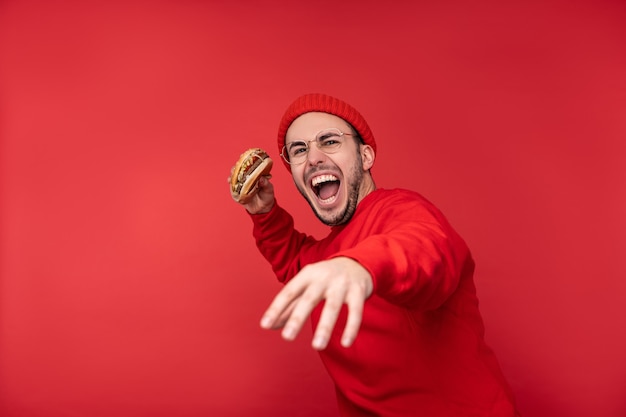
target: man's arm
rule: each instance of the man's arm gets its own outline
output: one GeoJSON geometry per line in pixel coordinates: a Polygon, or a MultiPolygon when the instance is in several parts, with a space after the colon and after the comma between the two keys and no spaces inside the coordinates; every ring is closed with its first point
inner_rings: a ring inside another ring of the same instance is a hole
{"type": "MultiPolygon", "coordinates": [[[[270,175],[259,177],[258,190],[246,203],[240,203],[248,212],[254,224],[253,233],[257,246],[262,255],[269,261],[278,279],[283,283],[297,273],[298,265],[297,256],[300,248],[307,237],[294,229],[292,217],[277,204],[273,185],[270,180],[270,175]]],[[[233,174],[234,166],[231,170],[231,177],[233,174]]],[[[230,184],[230,176],[227,180],[230,184]]]]}
{"type": "Polygon", "coordinates": [[[412,207],[400,204],[387,204],[368,224],[374,230],[371,235],[349,249],[338,252],[333,258],[309,265],[302,269],[276,297],[266,312],[261,322],[263,328],[278,328],[284,326],[282,336],[291,341],[300,330],[303,323],[317,304],[325,299],[325,305],[314,335],[313,347],[317,349],[325,348],[342,305],[348,305],[348,320],[340,343],[345,346],[351,345],[358,331],[365,301],[373,292],[395,304],[424,310],[438,307],[455,291],[471,257],[465,244],[435,207],[412,207]]]}
{"type": "Polygon", "coordinates": [[[314,243],[315,239],[295,230],[293,218],[281,207],[276,202],[268,213],[256,214],[250,214],[254,224],[253,233],[257,246],[262,255],[269,261],[279,281],[286,282],[296,275],[302,266],[301,259],[302,253],[307,246],[314,243]]]}
{"type": "Polygon", "coordinates": [[[388,234],[372,236],[353,248],[340,252],[335,256],[343,256],[351,258],[363,266],[371,274],[375,293],[393,304],[423,311],[437,308],[442,304],[455,292],[470,255],[464,244],[455,237],[438,230],[435,225],[413,225],[407,226],[388,234]]]}

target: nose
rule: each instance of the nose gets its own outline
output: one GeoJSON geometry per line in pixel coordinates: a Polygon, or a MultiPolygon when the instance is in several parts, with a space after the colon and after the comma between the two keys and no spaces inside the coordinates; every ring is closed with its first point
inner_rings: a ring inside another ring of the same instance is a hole
{"type": "Polygon", "coordinates": [[[308,145],[307,159],[307,163],[312,166],[317,165],[324,162],[326,158],[326,154],[319,149],[312,140],[308,145]]]}

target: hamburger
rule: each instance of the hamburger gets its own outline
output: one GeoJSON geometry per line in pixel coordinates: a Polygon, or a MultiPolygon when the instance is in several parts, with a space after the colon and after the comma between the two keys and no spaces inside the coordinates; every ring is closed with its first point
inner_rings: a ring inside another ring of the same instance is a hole
{"type": "Polygon", "coordinates": [[[246,204],[255,195],[258,190],[258,181],[261,176],[268,176],[273,166],[273,161],[263,149],[259,148],[250,148],[241,154],[233,169],[230,179],[231,193],[234,200],[242,204],[246,204]]]}

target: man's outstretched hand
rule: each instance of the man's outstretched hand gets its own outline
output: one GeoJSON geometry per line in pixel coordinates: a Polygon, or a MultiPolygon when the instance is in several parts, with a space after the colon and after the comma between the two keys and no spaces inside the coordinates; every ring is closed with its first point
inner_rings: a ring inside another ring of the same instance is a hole
{"type": "Polygon", "coordinates": [[[341,340],[342,346],[347,347],[351,346],[355,339],[360,327],[364,303],[373,291],[373,285],[372,278],[369,272],[355,260],[345,257],[338,257],[305,266],[296,276],[292,278],[276,296],[263,316],[260,326],[266,329],[278,329],[282,327],[282,337],[287,340],[293,340],[301,330],[315,306],[323,300],[326,300],[319,321],[314,333],[312,344],[313,348],[321,350],[327,346],[342,306],[346,303],[348,310],[348,316],[341,340]]]}

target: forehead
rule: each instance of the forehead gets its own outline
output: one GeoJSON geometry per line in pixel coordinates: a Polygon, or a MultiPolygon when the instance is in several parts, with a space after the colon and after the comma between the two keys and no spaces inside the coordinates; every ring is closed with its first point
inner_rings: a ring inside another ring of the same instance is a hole
{"type": "Polygon", "coordinates": [[[309,112],[300,116],[293,121],[286,133],[286,142],[309,138],[313,139],[317,133],[324,129],[331,128],[337,128],[342,131],[346,132],[350,132],[350,126],[346,121],[339,117],[328,113],[318,112],[309,112]]]}

